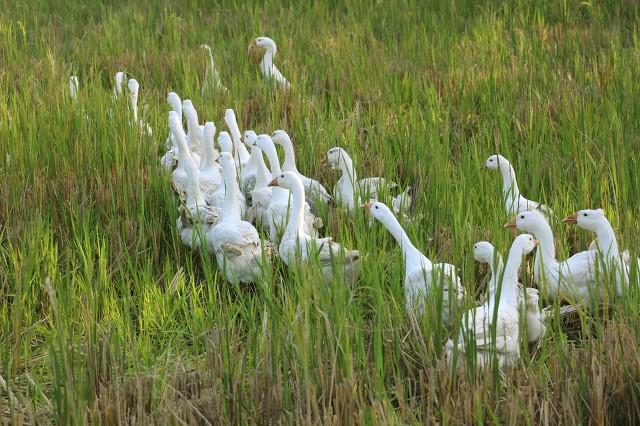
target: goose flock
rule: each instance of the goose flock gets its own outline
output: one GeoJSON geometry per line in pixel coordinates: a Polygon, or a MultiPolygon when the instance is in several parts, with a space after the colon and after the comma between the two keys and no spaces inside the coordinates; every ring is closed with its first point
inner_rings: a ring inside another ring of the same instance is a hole
{"type": "MultiPolygon", "coordinates": [[[[357,281],[362,257],[358,250],[346,247],[331,236],[321,236],[322,222],[318,215],[322,208],[341,208],[351,215],[360,214],[361,209],[385,228],[400,247],[403,256],[405,309],[414,316],[436,308],[440,321],[453,332],[445,344],[445,358],[450,365],[460,367],[459,360],[471,356],[480,368],[496,361],[502,369],[519,362],[521,340],[536,346],[544,336],[551,317],[579,306],[591,307],[601,302],[608,290],[605,282],[614,282],[614,295],[623,296],[631,286],[638,287],[638,281],[631,272],[634,263],[628,251],[620,251],[614,231],[602,210],[579,210],[562,221],[595,233],[596,239],[587,249],[564,260],[558,260],[550,220],[556,215],[544,204],[526,198],[520,193],[513,165],[500,154],[490,155],[484,163],[486,169],[499,171],[503,177],[502,201],[505,214],[511,219],[503,227],[524,232],[514,238],[505,260],[491,242],[479,241],[472,247],[475,261],[489,265],[491,275],[486,292],[472,309],[461,312],[465,290],[455,265],[426,257],[411,240],[397,217],[409,219],[414,200],[410,186],[401,190],[396,183],[382,177],[358,178],[353,160],[343,147],[333,147],[326,152],[326,164],[341,175],[331,192],[319,181],[303,174],[296,162],[294,139],[283,129],[261,134],[251,129],[240,130],[234,109],[224,110],[224,130],[219,130],[211,120],[202,124],[192,100],[182,100],[175,91],[167,94],[169,130],[160,164],[170,174],[172,187],[180,203],[176,228],[183,244],[193,250],[204,250],[212,255],[226,281],[233,283],[254,283],[269,273],[273,256],[277,256],[290,268],[317,268],[326,282],[341,280],[350,285],[357,281]],[[523,286],[518,280],[523,258],[535,251],[533,278],[537,288],[523,286]],[[557,303],[542,309],[540,299],[557,303]],[[285,160],[280,162],[278,146],[285,160]]],[[[258,37],[249,45],[249,53],[265,78],[278,90],[291,91],[292,86],[275,64],[276,43],[268,37],[258,37]]],[[[137,103],[140,86],[134,78],[127,81],[134,125],[147,135],[153,135],[151,127],[139,116],[137,103]]],[[[217,71],[210,46],[202,45],[209,59],[205,82],[206,89],[226,90],[217,71]]],[[[125,73],[115,74],[114,99],[122,96],[125,73]]],[[[79,91],[78,79],[74,75],[69,81],[71,97],[75,99],[79,91]]]]}

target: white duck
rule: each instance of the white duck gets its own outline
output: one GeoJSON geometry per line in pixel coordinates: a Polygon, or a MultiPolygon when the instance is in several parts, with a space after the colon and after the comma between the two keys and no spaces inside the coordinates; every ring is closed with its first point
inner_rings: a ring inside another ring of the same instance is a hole
{"type": "MultiPolygon", "coordinates": [[[[219,185],[215,193],[211,194],[209,200],[211,205],[222,208],[226,195],[226,185],[219,185]]],[[[225,131],[219,132],[218,143],[222,153],[226,152],[227,153],[232,154],[233,146],[229,133],[225,131]]],[[[245,217],[247,212],[247,207],[246,200],[241,191],[235,194],[237,203],[240,207],[241,217],[245,217]]]]}
{"type": "MultiPolygon", "coordinates": [[[[272,195],[266,213],[268,221],[270,240],[275,244],[279,242],[281,232],[285,229],[287,221],[289,217],[290,197],[289,191],[283,187],[275,186],[272,189],[272,195]]],[[[266,155],[268,159],[272,176],[277,176],[281,174],[280,164],[275,146],[269,135],[263,134],[258,136],[258,138],[255,143],[266,155]]],[[[303,209],[303,228],[306,234],[315,238],[318,234],[317,229],[322,226],[320,219],[315,217],[310,211],[309,205],[305,202],[303,209]]]]}
{"type": "Polygon", "coordinates": [[[197,165],[199,166],[203,153],[203,148],[204,138],[203,129],[200,127],[199,122],[198,114],[191,100],[185,100],[182,104],[182,108],[187,124],[187,144],[197,165]]]}
{"type": "Polygon", "coordinates": [[[207,205],[200,191],[199,174],[200,173],[191,156],[184,136],[184,132],[175,112],[171,110],[169,117],[169,122],[170,128],[179,147],[180,158],[179,163],[184,169],[186,176],[186,183],[185,187],[186,197],[184,208],[181,208],[180,217],[177,221],[177,227],[183,243],[192,248],[198,248],[201,244],[201,239],[205,237],[205,233],[213,226],[217,223],[220,213],[219,209],[207,205]]]}
{"type": "Polygon", "coordinates": [[[511,216],[524,211],[528,211],[536,209],[541,211],[549,215],[554,213],[548,207],[538,202],[529,200],[520,194],[514,169],[506,158],[501,155],[491,155],[485,162],[485,167],[490,170],[499,170],[502,176],[503,182],[503,197],[504,207],[507,215],[511,216]]]}
{"type": "MultiPolygon", "coordinates": [[[[518,282],[517,291],[518,306],[526,319],[527,339],[530,344],[534,344],[540,341],[546,331],[546,327],[545,322],[547,319],[540,309],[539,304],[539,298],[538,289],[527,287],[525,296],[525,288],[518,282]]],[[[486,241],[481,241],[474,244],[473,251],[475,260],[481,263],[485,263],[489,265],[491,272],[491,277],[489,282],[485,301],[494,298],[496,292],[499,287],[500,279],[504,273],[504,265],[502,257],[492,244],[486,241]]]]}
{"type": "Polygon", "coordinates": [[[328,150],[327,155],[327,159],[328,163],[331,168],[340,170],[341,174],[340,178],[334,187],[333,194],[338,204],[350,212],[354,212],[357,205],[360,205],[362,197],[368,196],[375,199],[379,198],[378,192],[385,188],[391,188],[397,185],[380,177],[375,177],[358,180],[353,163],[352,159],[344,149],[339,147],[335,147],[328,150]]]}
{"type": "Polygon", "coordinates": [[[264,77],[268,80],[274,81],[282,90],[290,90],[290,84],[275,65],[273,59],[277,52],[277,47],[275,42],[271,38],[265,37],[259,37],[254,39],[249,46],[249,53],[255,56],[254,52],[259,51],[263,52],[262,57],[259,52],[257,57],[260,61],[260,69],[264,77]]]}
{"type": "Polygon", "coordinates": [[[204,155],[200,166],[200,188],[205,200],[209,205],[213,205],[217,207],[222,207],[224,196],[224,191],[222,195],[223,199],[216,198],[217,191],[223,186],[223,180],[220,169],[220,165],[215,161],[219,158],[219,154],[214,145],[214,137],[216,130],[215,126],[213,122],[206,122],[204,128],[203,137],[204,135],[203,154],[204,155]]]}
{"type": "Polygon", "coordinates": [[[115,83],[113,91],[113,95],[115,100],[117,100],[122,94],[122,86],[124,81],[125,75],[125,73],[121,71],[117,71],[115,75],[115,83]]]}
{"type": "Polygon", "coordinates": [[[312,207],[315,207],[319,202],[322,203],[327,204],[333,199],[330,195],[319,181],[306,177],[299,172],[296,164],[295,155],[293,144],[287,132],[283,130],[275,130],[271,136],[274,143],[282,146],[285,154],[285,158],[282,166],[282,170],[294,173],[300,178],[304,186],[306,197],[312,207]]]}
{"type": "Polygon", "coordinates": [[[127,84],[129,91],[130,99],[132,108],[133,118],[134,125],[137,126],[144,131],[146,135],[151,136],[153,132],[149,124],[143,120],[138,118],[138,109],[139,83],[134,79],[129,79],[127,84]]]}
{"type": "Polygon", "coordinates": [[[256,172],[253,178],[253,185],[251,185],[251,176],[245,177],[245,183],[250,189],[251,206],[248,210],[247,219],[257,224],[258,226],[268,228],[269,226],[269,216],[267,212],[272,196],[272,188],[267,185],[272,181],[272,176],[264,161],[263,152],[257,144],[258,136],[253,132],[249,133],[245,131],[245,143],[251,147],[251,156],[249,164],[253,161],[256,165],[256,172]]]}
{"type": "Polygon", "coordinates": [[[606,217],[602,209],[593,210],[586,208],[564,218],[563,222],[569,224],[575,224],[579,227],[596,233],[596,251],[602,255],[597,263],[598,265],[603,267],[602,272],[611,276],[615,282],[618,295],[622,294],[629,284],[629,267],[619,251],[616,236],[610,223],[606,217]]]}
{"type": "Polygon", "coordinates": [[[445,346],[445,355],[449,364],[453,363],[455,347],[460,353],[466,353],[466,348],[471,344],[471,353],[476,355],[476,365],[480,368],[490,366],[495,356],[500,369],[511,366],[518,362],[520,354],[519,329],[519,317],[517,295],[518,272],[524,255],[528,254],[536,247],[537,241],[529,234],[523,234],[516,237],[511,247],[503,274],[501,291],[482,305],[467,312],[463,315],[460,333],[456,341],[448,340],[445,346]]]}
{"type": "Polygon", "coordinates": [[[365,209],[389,231],[402,249],[405,269],[405,303],[408,311],[416,311],[419,315],[424,312],[429,299],[434,300],[440,292],[438,287],[442,286],[442,317],[444,322],[448,323],[451,313],[457,303],[464,295],[464,291],[454,265],[446,263],[439,263],[435,264],[425,256],[415,247],[391,210],[384,203],[373,201],[360,206],[365,209]]]}
{"type": "Polygon", "coordinates": [[[265,262],[270,254],[270,248],[263,246],[256,230],[251,223],[241,220],[241,207],[238,200],[239,189],[234,159],[230,153],[224,152],[220,156],[226,190],[226,194],[220,220],[207,234],[209,250],[215,254],[218,266],[222,270],[227,281],[232,282],[251,283],[263,276],[265,269],[265,262]]]}
{"type": "Polygon", "coordinates": [[[555,299],[565,299],[572,301],[576,299],[583,302],[589,302],[592,296],[600,296],[600,289],[595,287],[595,270],[596,252],[586,251],[575,254],[563,262],[556,261],[553,234],[550,226],[541,212],[534,210],[519,213],[508,223],[503,226],[507,228],[516,228],[533,234],[540,243],[536,256],[534,266],[534,278],[539,288],[543,290],[548,297],[555,299]]]}
{"type": "Polygon", "coordinates": [[[250,155],[244,143],[242,143],[240,130],[236,118],[235,113],[233,109],[226,109],[224,119],[230,131],[234,147],[234,158],[236,162],[236,167],[242,172],[246,166],[247,162],[249,161],[250,155]]]}
{"type": "Polygon", "coordinates": [[[284,262],[290,267],[301,264],[305,264],[317,259],[321,267],[325,281],[330,282],[335,278],[335,268],[340,268],[339,276],[343,276],[347,282],[353,283],[357,277],[359,269],[360,255],[358,250],[350,250],[335,242],[329,237],[320,239],[307,233],[305,226],[305,210],[308,205],[305,201],[305,194],[303,184],[296,174],[289,172],[282,172],[274,175],[275,177],[269,185],[276,189],[286,188],[291,192],[292,202],[287,225],[279,246],[279,253],[284,262]]]}
{"type": "Polygon", "coordinates": [[[247,199],[252,199],[251,193],[255,186],[258,178],[258,174],[260,174],[262,182],[264,182],[264,188],[272,180],[271,175],[268,168],[267,168],[261,151],[254,143],[257,138],[257,134],[252,130],[245,131],[243,140],[245,145],[250,147],[250,156],[248,161],[240,173],[240,186],[247,199]]]}
{"type": "Polygon", "coordinates": [[[222,89],[223,91],[227,91],[227,89],[222,83],[217,69],[214,60],[213,56],[212,51],[209,45],[205,44],[201,44],[200,48],[204,49],[208,53],[209,59],[205,73],[205,77],[203,86],[201,91],[211,88],[215,90],[222,89]]]}

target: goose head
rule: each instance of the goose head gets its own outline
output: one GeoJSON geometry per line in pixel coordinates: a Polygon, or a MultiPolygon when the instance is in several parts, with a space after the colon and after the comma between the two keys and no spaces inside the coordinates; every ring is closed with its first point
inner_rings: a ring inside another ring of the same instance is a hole
{"type": "Polygon", "coordinates": [[[489,157],[485,162],[485,168],[491,170],[501,170],[505,168],[509,168],[510,164],[508,160],[501,155],[497,154],[489,157]]]}
{"type": "Polygon", "coordinates": [[[134,79],[129,79],[127,83],[127,86],[129,91],[131,95],[137,95],[139,91],[139,83],[134,79]]]}
{"type": "Polygon", "coordinates": [[[179,114],[180,116],[182,113],[182,102],[179,96],[174,92],[169,92],[167,95],[167,101],[170,106],[171,106],[172,110],[179,114]]]}
{"type": "Polygon", "coordinates": [[[248,51],[252,62],[257,63],[261,60],[265,52],[269,52],[273,55],[275,55],[277,51],[277,47],[275,43],[271,38],[262,36],[252,40],[248,48],[248,51]]]}
{"type": "Polygon", "coordinates": [[[253,148],[254,147],[256,146],[256,141],[258,137],[258,136],[255,131],[251,130],[248,130],[244,132],[244,134],[243,139],[245,144],[253,148]]]}
{"type": "Polygon", "coordinates": [[[530,234],[519,234],[515,239],[513,243],[510,251],[510,255],[514,255],[512,254],[523,256],[529,255],[538,245],[538,241],[530,234]]]}
{"type": "Polygon", "coordinates": [[[536,234],[543,226],[548,225],[544,216],[542,213],[536,210],[532,210],[530,211],[522,212],[518,214],[509,222],[504,225],[504,228],[518,229],[536,234]]]}
{"type": "Polygon", "coordinates": [[[302,182],[299,177],[295,174],[291,172],[280,172],[267,186],[275,186],[282,187],[289,190],[300,189],[304,191],[302,182]]]}
{"type": "Polygon", "coordinates": [[[348,154],[343,148],[337,147],[333,147],[327,151],[327,161],[331,169],[335,170],[339,168],[340,161],[349,158],[348,154]]]}
{"type": "Polygon", "coordinates": [[[494,257],[496,253],[494,246],[490,243],[486,241],[480,241],[475,243],[473,247],[473,251],[474,259],[479,262],[484,263],[491,263],[494,261],[494,257]]]}
{"type": "Polygon", "coordinates": [[[232,154],[233,150],[233,143],[231,138],[228,132],[224,131],[219,132],[218,143],[222,153],[228,153],[232,154]]]}
{"type": "Polygon", "coordinates": [[[568,216],[563,219],[563,222],[567,224],[577,224],[579,227],[590,231],[597,232],[599,227],[606,219],[604,215],[604,211],[601,209],[594,210],[590,209],[584,209],[586,210],[581,210],[568,216]]]}
{"type": "Polygon", "coordinates": [[[274,143],[281,145],[288,142],[290,144],[292,143],[290,137],[285,130],[277,130],[272,133],[271,137],[274,143]]]}
{"type": "Polygon", "coordinates": [[[125,73],[121,71],[117,71],[115,75],[115,83],[116,81],[115,90],[116,96],[121,94],[122,92],[122,85],[125,77],[125,73]]]}
{"type": "Polygon", "coordinates": [[[393,215],[391,209],[383,203],[375,200],[371,200],[367,203],[363,203],[360,207],[367,211],[375,218],[379,220],[384,217],[389,215],[393,215]]]}

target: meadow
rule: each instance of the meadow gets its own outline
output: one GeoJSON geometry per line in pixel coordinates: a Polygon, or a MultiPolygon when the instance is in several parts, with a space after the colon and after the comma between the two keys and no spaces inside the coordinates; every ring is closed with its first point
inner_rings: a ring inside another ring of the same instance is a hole
{"type": "MultiPolygon", "coordinates": [[[[177,202],[159,161],[168,132],[166,94],[171,90],[193,101],[201,117],[223,128],[223,110],[234,107],[241,127],[266,134],[281,127],[294,137],[300,170],[332,187],[338,175],[320,163],[329,148],[340,145],[349,151],[361,176],[385,176],[404,185],[418,185],[414,220],[402,223],[426,256],[458,265],[471,307],[486,285],[488,269],[475,263],[470,249],[477,240],[489,240],[505,254],[514,235],[501,227],[508,219],[500,205],[501,177],[483,168],[486,157],[497,152],[512,160],[523,194],[546,203],[561,217],[584,208],[604,208],[623,247],[639,253],[640,133],[640,5],[633,1],[384,1],[151,2],[121,1],[98,4],[50,0],[0,1],[0,258],[0,423],[9,424],[637,424],[640,420],[640,294],[632,293],[596,313],[581,310],[577,333],[568,334],[554,321],[540,347],[530,354],[523,342],[522,361],[505,375],[495,369],[457,374],[446,367],[441,348],[448,333],[427,317],[412,322],[404,312],[402,255],[396,243],[378,222],[371,225],[363,212],[352,217],[339,209],[324,210],[325,233],[365,254],[358,283],[323,285],[314,273],[296,274],[277,261],[268,277],[253,286],[228,285],[218,273],[213,257],[184,248],[176,231],[177,202]],[[266,85],[247,55],[247,44],[261,34],[278,42],[276,63],[294,86],[289,96],[266,85]],[[139,80],[141,113],[155,131],[150,137],[131,125],[127,102],[112,102],[113,75],[120,69],[139,80]],[[206,57],[199,44],[210,43],[227,92],[203,89],[206,57]],[[77,103],[69,98],[68,76],[81,80],[77,103]]],[[[552,225],[561,259],[586,247],[594,235],[556,220],[552,225]]],[[[521,271],[521,279],[531,286],[530,266],[521,271]]]]}

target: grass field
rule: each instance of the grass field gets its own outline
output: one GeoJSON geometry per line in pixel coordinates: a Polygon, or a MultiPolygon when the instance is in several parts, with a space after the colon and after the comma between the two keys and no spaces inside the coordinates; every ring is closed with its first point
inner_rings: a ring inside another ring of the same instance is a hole
{"type": "MultiPolygon", "coordinates": [[[[631,424],[640,422],[640,295],[632,294],[595,318],[584,312],[580,340],[569,338],[555,323],[535,355],[523,350],[522,362],[505,376],[495,370],[457,375],[446,368],[441,349],[447,334],[424,317],[417,325],[406,318],[403,302],[403,270],[399,248],[378,222],[370,228],[363,213],[352,219],[339,209],[324,212],[326,234],[367,255],[356,286],[318,284],[317,276],[292,274],[277,261],[269,278],[251,287],[228,286],[219,276],[213,258],[183,248],[174,226],[178,206],[159,160],[168,133],[166,93],[172,90],[193,101],[201,116],[222,128],[224,108],[235,108],[241,128],[266,133],[283,127],[295,138],[300,170],[332,187],[337,174],[319,164],[329,147],[346,146],[361,177],[382,175],[405,185],[420,182],[416,210],[423,217],[404,226],[428,257],[459,265],[470,305],[483,288],[489,271],[473,262],[472,243],[487,238],[505,254],[514,235],[501,227],[508,220],[499,204],[500,175],[482,169],[486,157],[499,151],[513,162],[524,195],[546,202],[561,217],[582,208],[605,208],[622,246],[637,252],[640,181],[640,6],[635,1],[401,1],[255,2],[113,2],[108,6],[82,6],[70,1],[3,1],[0,23],[0,386],[0,423],[272,424],[277,423],[350,424],[631,424]],[[267,86],[247,57],[247,44],[258,35],[268,35],[278,43],[277,64],[295,88],[289,98],[267,86]],[[151,138],[129,125],[128,101],[112,102],[113,74],[121,68],[140,81],[142,113],[155,131],[151,138]],[[206,61],[200,43],[211,44],[227,92],[201,91],[206,61]],[[77,103],[68,98],[68,77],[74,73],[81,81],[77,103]]],[[[585,248],[594,235],[558,222],[552,224],[561,258],[585,248]]]]}

